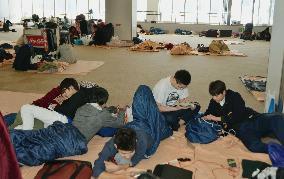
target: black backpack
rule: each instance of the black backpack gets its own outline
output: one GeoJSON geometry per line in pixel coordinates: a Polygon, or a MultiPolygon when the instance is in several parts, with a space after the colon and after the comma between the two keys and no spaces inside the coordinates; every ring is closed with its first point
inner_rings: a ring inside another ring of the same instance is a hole
{"type": "Polygon", "coordinates": [[[33,55],[33,47],[30,45],[26,45],[28,44],[21,46],[19,49],[13,64],[13,68],[15,68],[15,70],[24,71],[26,71],[30,69],[34,69],[34,65],[31,64],[31,58],[33,55]]]}
{"type": "Polygon", "coordinates": [[[97,28],[99,29],[97,30],[95,35],[93,39],[94,40],[94,44],[99,45],[106,45],[106,42],[110,42],[111,39],[114,34],[114,28],[112,24],[113,23],[110,23],[101,28],[97,28]]]}

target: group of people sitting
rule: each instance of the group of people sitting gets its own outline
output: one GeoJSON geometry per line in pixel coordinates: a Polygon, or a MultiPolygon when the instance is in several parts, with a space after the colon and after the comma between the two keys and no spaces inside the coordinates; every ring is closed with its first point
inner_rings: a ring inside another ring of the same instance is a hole
{"type": "MultiPolygon", "coordinates": [[[[186,123],[190,123],[199,112],[200,108],[198,102],[188,106],[179,104],[191,101],[188,95],[188,86],[191,81],[191,74],[186,70],[178,70],[174,75],[162,79],[156,84],[152,90],[147,85],[140,85],[134,94],[132,106],[123,108],[117,107],[106,107],[109,95],[107,90],[96,85],[91,86],[85,85],[79,85],[75,79],[71,78],[64,79],[59,86],[53,89],[43,97],[30,104],[23,105],[16,120],[10,127],[15,129],[10,129],[11,140],[15,148],[18,161],[23,162],[21,159],[26,157],[22,152],[20,156],[16,151],[33,150],[30,146],[23,149],[23,146],[17,144],[29,139],[32,135],[33,129],[40,129],[35,131],[47,130],[51,126],[61,123],[61,126],[68,125],[72,125],[69,130],[79,131],[78,133],[84,137],[86,143],[91,140],[102,127],[106,127],[119,128],[115,135],[107,142],[94,163],[93,172],[93,177],[106,176],[117,174],[132,174],[136,171],[134,168],[142,159],[146,159],[155,153],[161,141],[167,138],[179,129],[181,118],[186,123]],[[17,139],[17,133],[29,133],[28,139],[24,138],[17,139]]],[[[271,133],[284,145],[284,133],[282,129],[284,126],[284,115],[276,113],[264,114],[259,113],[250,108],[246,107],[244,100],[239,93],[228,89],[223,81],[217,80],[209,83],[209,92],[212,97],[209,103],[208,109],[204,113],[202,118],[209,121],[215,121],[222,124],[223,130],[227,131],[233,129],[238,137],[251,152],[268,153],[268,146],[261,141],[261,137],[266,136],[271,133]]],[[[56,140],[57,135],[49,132],[50,137],[56,140]]],[[[40,149],[41,146],[35,146],[40,149]]],[[[31,151],[28,157],[31,157],[31,151]]]]}

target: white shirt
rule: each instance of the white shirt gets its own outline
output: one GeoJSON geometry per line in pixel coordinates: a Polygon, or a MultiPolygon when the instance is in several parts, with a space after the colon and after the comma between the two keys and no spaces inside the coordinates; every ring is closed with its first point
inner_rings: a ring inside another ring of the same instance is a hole
{"type": "Polygon", "coordinates": [[[222,106],[224,106],[225,102],[225,96],[222,101],[221,100],[219,104],[222,106]]]}
{"type": "Polygon", "coordinates": [[[91,105],[95,108],[101,111],[102,109],[102,108],[99,104],[95,103],[88,103],[91,105]]]}
{"type": "Polygon", "coordinates": [[[170,106],[174,105],[179,99],[183,99],[187,97],[188,97],[188,88],[182,89],[177,89],[172,86],[170,81],[171,77],[170,76],[160,80],[154,87],[153,90],[153,94],[156,101],[157,102],[163,105],[170,106]]]}

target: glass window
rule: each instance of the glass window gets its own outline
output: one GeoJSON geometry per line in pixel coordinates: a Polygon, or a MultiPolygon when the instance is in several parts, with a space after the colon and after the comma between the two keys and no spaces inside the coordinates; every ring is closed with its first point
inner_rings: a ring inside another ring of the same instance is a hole
{"type": "Polygon", "coordinates": [[[55,3],[55,16],[58,17],[59,17],[63,18],[65,15],[65,0],[56,0],[55,3]]]}
{"type": "MultiPolygon", "coordinates": [[[[19,0],[10,0],[9,3],[9,16],[10,16],[9,20],[13,23],[17,23],[21,21],[22,14],[21,1],[19,3],[19,0]]],[[[0,6],[2,9],[1,3],[0,1],[0,6]]],[[[0,12],[1,14],[1,10],[0,12]]],[[[8,8],[7,9],[8,11],[8,8]]]]}
{"type": "Polygon", "coordinates": [[[93,18],[96,19],[102,19],[104,22],[105,18],[105,0],[90,0],[90,7],[93,11],[93,18]]]}
{"type": "Polygon", "coordinates": [[[241,23],[244,24],[248,23],[252,23],[252,15],[253,5],[253,1],[251,0],[243,0],[242,8],[241,23]]]}
{"type": "Polygon", "coordinates": [[[184,12],[185,0],[174,0],[173,3],[173,8],[172,21],[177,22],[184,22],[185,20],[184,12]]]}
{"type": "Polygon", "coordinates": [[[194,23],[198,22],[197,21],[197,1],[199,0],[186,0],[185,9],[185,22],[194,23]]]}
{"type": "Polygon", "coordinates": [[[0,20],[3,21],[5,17],[6,18],[9,18],[9,1],[7,0],[0,0],[0,8],[1,6],[0,15],[0,20]]]}
{"type": "Polygon", "coordinates": [[[269,16],[270,14],[269,20],[269,24],[272,25],[273,24],[274,10],[275,0],[271,0],[270,8],[270,12],[269,16]]]}
{"type": "Polygon", "coordinates": [[[33,9],[32,4],[32,0],[22,0],[22,14],[23,18],[31,18],[33,9]]]}
{"type": "Polygon", "coordinates": [[[231,21],[241,21],[242,7],[242,0],[234,0],[232,1],[231,12],[231,21]]]}
{"type": "Polygon", "coordinates": [[[226,24],[227,14],[227,3],[223,3],[225,2],[222,0],[211,0],[211,8],[209,16],[209,20],[210,24],[226,24]]]}
{"type": "Polygon", "coordinates": [[[105,21],[105,0],[99,0],[100,4],[99,8],[100,6],[99,15],[99,19],[103,19],[101,20],[105,21]]]}
{"type": "Polygon", "coordinates": [[[257,24],[265,25],[269,24],[270,7],[270,0],[261,0],[261,1],[259,0],[260,4],[259,5],[258,22],[257,24]]]}
{"type": "Polygon", "coordinates": [[[209,23],[209,19],[210,5],[210,1],[208,0],[198,0],[198,23],[209,23]]]}
{"type": "Polygon", "coordinates": [[[78,0],[77,3],[77,14],[84,14],[86,17],[87,19],[88,7],[88,0],[78,0]]]}
{"type": "Polygon", "coordinates": [[[137,0],[137,21],[145,21],[146,19],[146,12],[144,11],[147,11],[147,0],[137,0]]]}
{"type": "Polygon", "coordinates": [[[172,21],[172,6],[173,0],[159,0],[159,13],[161,13],[161,21],[172,21]]]}
{"type": "Polygon", "coordinates": [[[71,19],[75,19],[77,14],[76,4],[77,0],[66,0],[66,16],[71,19]]]}
{"type": "Polygon", "coordinates": [[[43,9],[44,11],[43,6],[43,0],[33,0],[33,14],[37,14],[40,18],[43,17],[43,9]]]}
{"type": "MultiPolygon", "coordinates": [[[[49,17],[54,16],[54,1],[52,0],[44,0],[44,16],[48,18],[51,18],[49,17]]],[[[25,1],[27,0],[22,0],[25,1]]]]}

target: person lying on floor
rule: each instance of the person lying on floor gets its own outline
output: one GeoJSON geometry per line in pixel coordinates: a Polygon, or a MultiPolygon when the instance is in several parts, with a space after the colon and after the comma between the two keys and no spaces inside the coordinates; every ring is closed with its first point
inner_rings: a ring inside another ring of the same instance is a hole
{"type": "Polygon", "coordinates": [[[106,105],[109,95],[106,89],[102,88],[103,87],[100,87],[96,88],[92,88],[89,93],[89,103],[86,104],[82,106],[76,111],[75,116],[72,123],[85,137],[87,141],[90,141],[97,133],[101,128],[106,127],[119,128],[123,126],[126,122],[125,117],[125,110],[119,110],[119,108],[113,109],[115,107],[106,107],[106,105]]]}
{"type": "Polygon", "coordinates": [[[10,130],[11,140],[14,146],[17,156],[18,161],[23,164],[32,166],[41,164],[41,163],[61,157],[69,156],[77,154],[84,154],[87,150],[87,142],[97,133],[99,129],[105,126],[110,127],[122,127],[124,124],[124,113],[116,113],[117,118],[109,109],[104,107],[108,99],[108,94],[107,90],[101,87],[90,88],[88,98],[89,102],[78,109],[72,124],[66,124],[56,121],[51,125],[46,128],[37,130],[10,130]]]}
{"type": "Polygon", "coordinates": [[[233,129],[238,137],[250,151],[260,153],[268,153],[268,145],[262,142],[260,138],[267,136],[271,133],[275,135],[278,140],[284,145],[284,115],[279,113],[264,113],[260,114],[252,109],[245,106],[245,102],[239,93],[226,88],[225,82],[217,80],[210,83],[209,88],[209,92],[212,97],[209,104],[208,108],[205,113],[203,119],[208,120],[217,121],[223,123],[224,129],[228,131],[228,130],[233,129]]]}
{"type": "Polygon", "coordinates": [[[43,122],[45,127],[49,126],[51,124],[56,121],[60,121],[63,123],[71,123],[75,115],[77,109],[88,102],[88,93],[89,93],[88,89],[82,88],[80,88],[77,82],[75,84],[64,90],[64,94],[67,96],[71,96],[69,98],[63,101],[61,105],[57,105],[53,110],[48,109],[29,104],[22,106],[21,111],[21,115],[23,123],[22,125],[17,127],[17,129],[29,130],[33,129],[34,125],[34,120],[35,118],[43,122]]]}
{"type": "Polygon", "coordinates": [[[153,94],[158,105],[159,110],[164,115],[167,122],[172,128],[173,130],[177,131],[180,126],[179,123],[180,117],[186,122],[193,118],[193,115],[199,113],[200,107],[198,104],[193,110],[188,106],[183,106],[177,105],[177,102],[185,102],[190,100],[188,97],[188,88],[187,88],[191,81],[191,77],[190,73],[186,70],[177,70],[174,76],[170,76],[160,80],[153,88],[153,94]]]}
{"type": "MultiPolygon", "coordinates": [[[[20,125],[22,125],[21,111],[26,112],[24,111],[31,110],[28,108],[35,108],[32,106],[35,106],[47,109],[54,110],[54,108],[62,104],[64,100],[68,99],[69,98],[79,90],[79,86],[77,82],[74,78],[65,78],[60,84],[60,85],[52,89],[46,94],[42,97],[32,102],[32,104],[27,104],[22,106],[22,108],[18,113],[14,122],[10,127],[10,129],[19,126],[18,128],[20,128],[19,124],[20,125]]],[[[35,120],[34,129],[36,129],[43,128],[43,123],[38,121],[39,120],[35,120]]]]}
{"type": "Polygon", "coordinates": [[[160,143],[160,141],[172,135],[172,130],[166,123],[164,116],[161,114],[153,96],[151,89],[148,86],[140,85],[134,94],[132,108],[133,121],[127,123],[125,127],[118,130],[115,136],[107,142],[102,150],[99,154],[98,159],[94,163],[93,171],[93,175],[95,178],[99,177],[109,177],[121,174],[122,175],[126,174],[131,171],[132,167],[136,165],[143,159],[148,158],[155,153],[160,143]]]}

